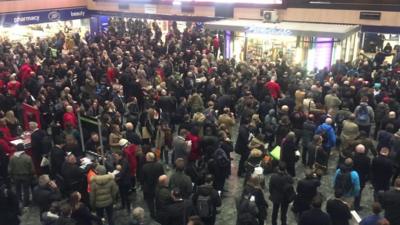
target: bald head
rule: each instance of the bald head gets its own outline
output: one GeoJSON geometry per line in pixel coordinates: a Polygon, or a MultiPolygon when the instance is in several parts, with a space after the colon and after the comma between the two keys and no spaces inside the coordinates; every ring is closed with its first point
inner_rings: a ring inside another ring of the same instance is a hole
{"type": "Polygon", "coordinates": [[[355,149],[356,152],[362,154],[364,154],[366,149],[365,150],[365,146],[361,144],[358,144],[355,149]]]}
{"type": "Polygon", "coordinates": [[[326,118],[325,123],[331,125],[333,122],[332,118],[326,118]]]}
{"type": "Polygon", "coordinates": [[[388,115],[389,118],[392,119],[396,118],[396,112],[392,111],[390,111],[388,115]]]}
{"type": "Polygon", "coordinates": [[[160,186],[168,186],[168,176],[166,175],[162,175],[158,178],[158,182],[160,186]]]}
{"type": "Polygon", "coordinates": [[[128,122],[125,124],[125,128],[130,131],[133,130],[134,127],[133,124],[134,123],[128,122]]]}

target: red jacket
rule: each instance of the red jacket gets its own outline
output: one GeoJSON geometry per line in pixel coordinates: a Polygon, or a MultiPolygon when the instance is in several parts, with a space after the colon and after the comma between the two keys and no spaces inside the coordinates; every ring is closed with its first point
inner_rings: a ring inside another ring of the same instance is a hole
{"type": "Polygon", "coordinates": [[[193,161],[198,160],[200,159],[201,155],[200,149],[199,147],[200,137],[192,134],[193,133],[189,133],[186,138],[186,139],[191,141],[192,142],[190,155],[189,156],[189,160],[193,161]]]}
{"type": "Polygon", "coordinates": [[[8,127],[6,126],[0,126],[0,132],[4,133],[3,134],[3,137],[5,141],[9,142],[13,140],[14,140],[8,127]]]}
{"type": "Polygon", "coordinates": [[[27,63],[23,64],[20,68],[19,77],[22,84],[23,86],[27,80],[31,77],[31,72],[33,71],[29,64],[25,64],[27,63]]]}
{"type": "Polygon", "coordinates": [[[137,162],[136,153],[137,147],[135,144],[131,144],[125,148],[124,149],[123,151],[127,160],[128,160],[130,171],[131,176],[136,176],[137,162]]]}
{"type": "Polygon", "coordinates": [[[73,129],[74,128],[77,128],[78,126],[77,122],[77,118],[75,114],[72,112],[66,112],[65,114],[64,112],[63,119],[63,123],[64,129],[66,128],[66,124],[68,123],[72,124],[73,129]]]}
{"type": "Polygon", "coordinates": [[[266,83],[265,86],[268,90],[271,95],[275,100],[279,98],[280,96],[281,91],[280,89],[280,85],[276,82],[270,81],[266,83]]]}
{"type": "Polygon", "coordinates": [[[9,94],[15,97],[17,96],[17,94],[21,87],[21,83],[18,81],[14,81],[16,82],[8,82],[7,85],[7,89],[9,94]]]}

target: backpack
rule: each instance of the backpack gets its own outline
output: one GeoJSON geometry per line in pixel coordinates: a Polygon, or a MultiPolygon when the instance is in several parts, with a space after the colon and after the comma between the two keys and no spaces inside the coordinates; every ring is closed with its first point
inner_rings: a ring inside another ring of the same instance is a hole
{"type": "Polygon", "coordinates": [[[250,193],[246,193],[248,194],[243,194],[239,202],[237,212],[237,224],[244,225],[257,225],[258,223],[257,217],[258,211],[257,205],[256,205],[254,197],[255,196],[250,193]]]}
{"type": "Polygon", "coordinates": [[[343,172],[345,173],[339,172],[337,176],[336,176],[334,188],[336,190],[342,190],[344,194],[348,193],[353,189],[353,185],[351,177],[351,172],[343,172]]]}
{"type": "Polygon", "coordinates": [[[196,204],[196,209],[199,217],[202,218],[209,218],[213,216],[213,208],[211,202],[211,197],[210,195],[206,196],[202,195],[199,195],[196,204]]]}
{"type": "Polygon", "coordinates": [[[370,123],[370,118],[368,110],[368,107],[364,105],[362,105],[357,112],[356,117],[357,122],[361,123],[366,124],[370,123]]]}

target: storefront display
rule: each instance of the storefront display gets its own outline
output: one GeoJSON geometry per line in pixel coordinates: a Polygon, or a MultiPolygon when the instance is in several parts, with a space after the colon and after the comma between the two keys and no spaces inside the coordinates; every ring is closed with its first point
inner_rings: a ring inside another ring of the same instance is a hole
{"type": "Polygon", "coordinates": [[[301,64],[309,70],[316,68],[321,69],[329,67],[338,59],[342,59],[346,61],[352,61],[357,56],[359,39],[358,36],[359,26],[349,25],[322,24],[306,23],[283,22],[279,23],[263,23],[262,21],[240,20],[222,20],[204,23],[206,28],[212,30],[229,30],[229,38],[226,44],[226,55],[228,58],[232,57],[240,61],[254,59],[265,59],[273,61],[282,58],[291,64],[301,64]]]}
{"type": "Polygon", "coordinates": [[[2,22],[0,28],[0,36],[2,39],[6,38],[13,42],[26,42],[40,38],[50,37],[61,31],[68,36],[78,32],[82,37],[89,29],[89,22],[90,12],[85,8],[76,8],[74,9],[65,9],[46,11],[23,12],[10,14],[0,14],[0,19],[2,22]]]}

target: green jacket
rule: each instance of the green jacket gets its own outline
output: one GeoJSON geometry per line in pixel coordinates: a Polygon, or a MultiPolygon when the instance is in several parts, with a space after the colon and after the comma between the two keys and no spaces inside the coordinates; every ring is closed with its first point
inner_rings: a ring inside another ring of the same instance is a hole
{"type": "Polygon", "coordinates": [[[90,204],[91,202],[92,207],[96,208],[100,208],[109,206],[113,204],[116,200],[118,192],[118,188],[116,182],[115,184],[114,176],[110,174],[106,174],[108,175],[97,175],[92,178],[91,181],[90,204]]]}
{"type": "Polygon", "coordinates": [[[35,172],[34,171],[34,166],[31,157],[24,152],[16,152],[11,158],[8,167],[9,174],[13,180],[20,180],[31,181],[33,178],[35,172]]]}

